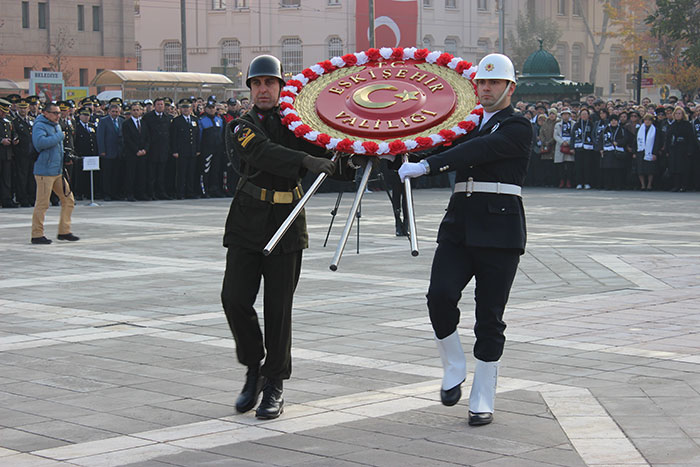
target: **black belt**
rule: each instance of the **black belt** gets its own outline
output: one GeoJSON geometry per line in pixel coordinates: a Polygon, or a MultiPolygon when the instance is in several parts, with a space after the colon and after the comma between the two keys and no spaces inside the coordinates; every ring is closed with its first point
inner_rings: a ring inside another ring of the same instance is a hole
{"type": "Polygon", "coordinates": [[[297,185],[292,191],[277,191],[259,187],[250,182],[246,182],[238,189],[241,191],[246,193],[256,199],[274,204],[290,204],[299,199],[303,196],[303,191],[300,185],[297,185]]]}

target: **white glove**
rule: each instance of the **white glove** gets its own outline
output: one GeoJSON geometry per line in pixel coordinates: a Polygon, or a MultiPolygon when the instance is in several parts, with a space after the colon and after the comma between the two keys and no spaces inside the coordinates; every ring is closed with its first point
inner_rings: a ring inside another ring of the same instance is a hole
{"type": "Polygon", "coordinates": [[[404,162],[400,167],[398,173],[402,182],[407,178],[414,178],[419,177],[426,174],[427,170],[424,164],[418,163],[404,162]]]}

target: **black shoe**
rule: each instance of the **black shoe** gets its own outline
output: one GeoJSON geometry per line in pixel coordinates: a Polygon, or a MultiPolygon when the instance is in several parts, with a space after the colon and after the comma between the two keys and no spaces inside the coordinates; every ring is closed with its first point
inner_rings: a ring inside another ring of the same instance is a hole
{"type": "Polygon", "coordinates": [[[469,410],[469,419],[468,424],[471,426],[478,426],[490,424],[493,420],[493,414],[488,412],[482,413],[474,413],[469,410]]]}
{"type": "Polygon", "coordinates": [[[19,206],[19,204],[18,204],[13,201],[8,201],[4,203],[2,203],[2,208],[18,208],[19,206]]]}
{"type": "Polygon", "coordinates": [[[78,241],[79,239],[80,238],[76,236],[71,233],[67,233],[69,234],[58,234],[57,238],[58,240],[73,241],[78,241]]]}
{"type": "Polygon", "coordinates": [[[248,367],[248,370],[246,374],[246,381],[243,388],[236,401],[235,406],[236,410],[240,413],[244,413],[252,409],[256,404],[263,385],[263,379],[260,373],[260,369],[259,365],[255,367],[248,367]]]}
{"type": "Polygon", "coordinates": [[[446,406],[453,406],[458,403],[462,395],[461,390],[461,383],[456,386],[452,388],[447,390],[441,389],[440,394],[442,404],[446,406]]]}
{"type": "Polygon", "coordinates": [[[52,242],[53,241],[49,239],[44,236],[41,237],[31,238],[31,243],[34,244],[51,244],[52,242]]]}
{"type": "Polygon", "coordinates": [[[28,202],[23,202],[22,204],[21,202],[21,207],[32,207],[32,204],[28,202]]]}
{"type": "Polygon", "coordinates": [[[267,379],[267,377],[262,390],[263,394],[262,400],[256,411],[256,418],[261,419],[275,419],[279,417],[283,411],[284,400],[282,399],[283,387],[282,380],[278,379],[267,379]]]}

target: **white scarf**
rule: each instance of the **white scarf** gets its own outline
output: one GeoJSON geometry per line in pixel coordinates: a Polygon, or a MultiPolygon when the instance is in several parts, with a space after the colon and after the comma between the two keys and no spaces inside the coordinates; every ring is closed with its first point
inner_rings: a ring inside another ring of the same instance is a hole
{"type": "Polygon", "coordinates": [[[655,132],[656,134],[655,126],[652,124],[649,128],[648,133],[646,130],[646,125],[640,126],[637,136],[637,151],[644,151],[644,160],[649,161],[653,161],[652,151],[655,139],[655,132]]]}

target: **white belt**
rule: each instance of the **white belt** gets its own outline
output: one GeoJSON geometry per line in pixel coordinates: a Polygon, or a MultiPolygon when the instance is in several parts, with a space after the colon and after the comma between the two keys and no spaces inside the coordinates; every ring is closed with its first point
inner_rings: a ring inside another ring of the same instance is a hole
{"type": "Polygon", "coordinates": [[[470,177],[467,182],[456,182],[453,193],[466,192],[468,197],[474,192],[503,194],[521,196],[521,187],[517,185],[497,182],[482,182],[474,181],[470,177]]]}

